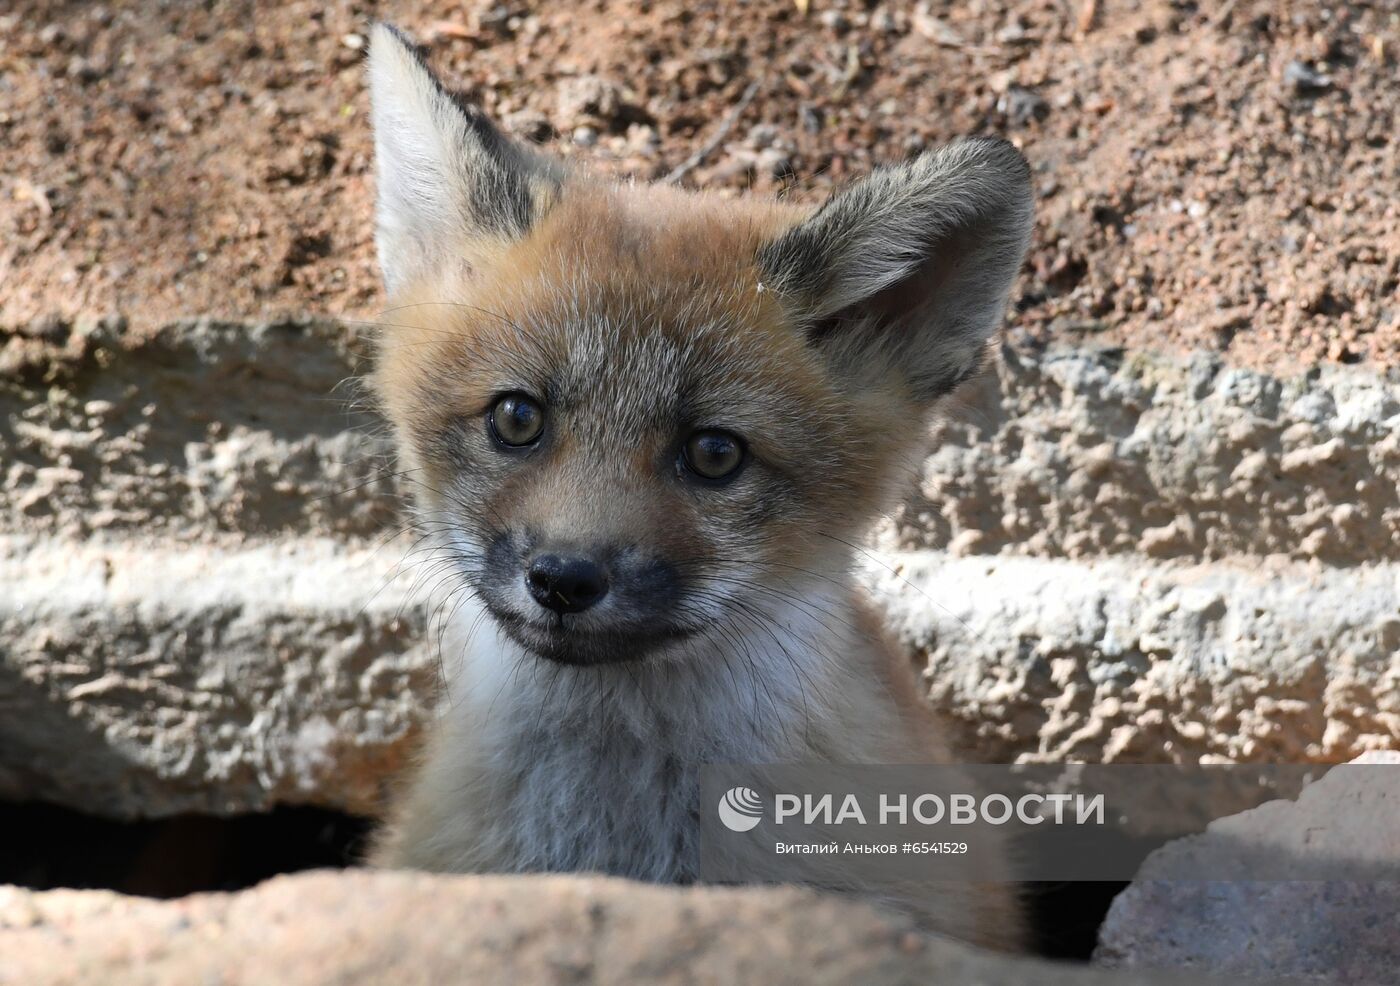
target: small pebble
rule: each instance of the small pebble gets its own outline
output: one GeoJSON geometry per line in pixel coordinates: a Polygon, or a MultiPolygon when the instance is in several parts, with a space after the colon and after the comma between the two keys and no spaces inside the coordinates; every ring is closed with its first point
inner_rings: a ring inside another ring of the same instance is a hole
{"type": "Polygon", "coordinates": [[[49,342],[60,343],[66,340],[69,334],[69,322],[62,316],[56,313],[47,313],[17,327],[20,335],[35,339],[41,339],[49,342]]]}
{"type": "Polygon", "coordinates": [[[1285,80],[1297,94],[1312,94],[1328,90],[1332,85],[1332,80],[1330,76],[1319,72],[1302,62],[1294,60],[1287,65],[1284,74],[1285,80]]]}
{"type": "Polygon", "coordinates": [[[1034,121],[1044,120],[1049,114],[1050,108],[1045,99],[1035,92],[1020,86],[1013,85],[997,100],[996,109],[1007,117],[1009,123],[1015,126],[1024,126],[1034,121]]]}

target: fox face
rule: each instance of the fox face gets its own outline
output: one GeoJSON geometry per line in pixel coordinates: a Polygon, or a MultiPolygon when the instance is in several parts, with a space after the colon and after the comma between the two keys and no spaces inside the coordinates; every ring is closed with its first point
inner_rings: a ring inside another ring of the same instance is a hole
{"type": "Polygon", "coordinates": [[[578,666],[644,660],[704,660],[705,647],[810,586],[845,582],[854,541],[889,507],[925,451],[926,421],[942,400],[979,369],[1026,247],[1031,215],[1028,168],[1015,148],[996,140],[966,140],[871,176],[813,210],[775,203],[726,200],[664,186],[620,186],[568,170],[503,137],[479,112],[448,95],[403,36],[381,25],[371,41],[370,72],[378,179],[377,246],[389,296],[373,385],[393,428],[420,524],[456,583],[474,594],[499,629],[527,651],[549,661],[578,666]]]}

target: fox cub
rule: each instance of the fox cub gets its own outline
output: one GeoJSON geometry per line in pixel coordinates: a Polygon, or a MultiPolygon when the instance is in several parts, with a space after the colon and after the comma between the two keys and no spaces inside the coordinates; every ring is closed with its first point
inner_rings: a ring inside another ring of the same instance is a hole
{"type": "MultiPolygon", "coordinates": [[[[442,87],[402,33],[378,25],[368,54],[377,165],[377,250],[390,299],[372,386],[391,423],[423,536],[450,591],[443,641],[448,693],[420,771],[393,812],[373,854],[378,865],[461,872],[594,871],[662,883],[695,879],[699,767],[706,763],[942,763],[949,755],[906,661],[889,646],[852,580],[854,545],[908,483],[923,455],[928,415],[981,365],[1027,245],[1032,209],[1027,163],[1007,142],[968,138],[866,178],[813,209],[596,180],[513,143],[442,87]]],[[[1018,937],[1018,911],[1002,870],[911,904],[938,932],[1011,948],[1018,937]]]]}

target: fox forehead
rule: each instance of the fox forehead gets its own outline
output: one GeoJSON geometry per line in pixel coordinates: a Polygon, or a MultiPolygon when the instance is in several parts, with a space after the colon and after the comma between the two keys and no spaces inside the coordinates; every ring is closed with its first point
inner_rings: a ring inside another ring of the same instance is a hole
{"type": "Polygon", "coordinates": [[[478,245],[463,265],[403,291],[394,317],[408,324],[399,339],[418,334],[402,346],[390,338],[386,353],[401,384],[420,387],[436,376],[435,392],[461,412],[477,413],[503,392],[522,389],[560,409],[610,407],[610,422],[638,431],[679,420],[738,429],[800,405],[817,411],[830,401],[824,369],[778,302],[763,287],[755,256],[761,246],[801,217],[802,210],[769,203],[736,202],[653,187],[611,187],[582,182],[565,186],[525,237],[484,250],[478,245]]]}
{"type": "MultiPolygon", "coordinates": [[[[779,303],[764,291],[756,259],[761,246],[799,219],[801,211],[765,203],[740,202],[646,186],[611,187],[584,181],[563,185],[528,235],[505,245],[460,286],[483,304],[536,319],[538,323],[591,320],[608,325],[614,345],[631,348],[644,339],[662,339],[674,345],[732,345],[737,339],[784,348],[799,348],[779,303]]],[[[449,292],[457,285],[441,284],[449,292]]]]}

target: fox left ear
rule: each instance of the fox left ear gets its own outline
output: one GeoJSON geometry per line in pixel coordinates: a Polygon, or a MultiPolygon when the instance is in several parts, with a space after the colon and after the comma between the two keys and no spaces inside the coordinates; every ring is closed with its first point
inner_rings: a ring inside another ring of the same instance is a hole
{"type": "Polygon", "coordinates": [[[1018,150],[1002,139],[962,139],[901,166],[885,169],[833,196],[814,214],[761,248],[758,259],[764,286],[789,305],[811,341],[847,376],[866,382],[896,373],[917,400],[931,403],[978,370],[986,344],[1001,322],[1009,290],[1028,247],[1033,208],[1028,164],[1018,150]]]}
{"type": "Polygon", "coordinates": [[[505,138],[478,109],[458,102],[431,73],[408,38],[396,28],[380,22],[372,31],[368,62],[377,177],[376,241],[382,273],[390,293],[413,279],[453,263],[470,269],[474,254],[485,244],[519,238],[528,231],[549,192],[560,180],[559,168],[505,138]]]}

